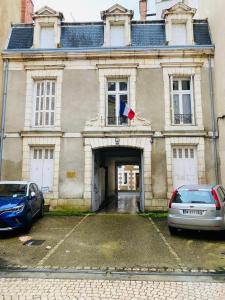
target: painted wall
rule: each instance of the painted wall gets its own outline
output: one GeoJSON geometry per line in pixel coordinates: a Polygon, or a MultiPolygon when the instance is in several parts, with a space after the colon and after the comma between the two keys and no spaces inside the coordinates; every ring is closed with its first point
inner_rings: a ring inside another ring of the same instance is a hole
{"type": "Polygon", "coordinates": [[[163,131],[165,126],[164,121],[165,117],[164,96],[163,78],[163,74],[162,69],[141,69],[137,71],[136,92],[136,109],[137,113],[139,113],[145,118],[151,122],[153,131],[163,131]]]}
{"type": "Polygon", "coordinates": [[[22,139],[20,138],[9,138],[5,140],[4,147],[4,156],[2,174],[4,180],[21,180],[22,178],[22,139]]]}
{"type": "Polygon", "coordinates": [[[6,109],[6,131],[9,133],[13,132],[13,133],[22,131],[24,128],[25,111],[26,91],[26,72],[24,71],[9,71],[9,78],[8,76],[9,83],[13,81],[13,84],[8,86],[8,91],[6,109]]]}
{"type": "Polygon", "coordinates": [[[60,174],[59,175],[59,197],[64,199],[69,198],[73,198],[80,199],[83,197],[84,175],[84,157],[83,142],[82,138],[65,138],[61,140],[60,166],[59,169],[60,174]]]}
{"type": "Polygon", "coordinates": [[[98,72],[94,70],[65,70],[63,75],[62,96],[62,130],[66,132],[81,132],[84,130],[85,122],[91,119],[96,117],[98,113],[99,93],[99,87],[98,72]]]}

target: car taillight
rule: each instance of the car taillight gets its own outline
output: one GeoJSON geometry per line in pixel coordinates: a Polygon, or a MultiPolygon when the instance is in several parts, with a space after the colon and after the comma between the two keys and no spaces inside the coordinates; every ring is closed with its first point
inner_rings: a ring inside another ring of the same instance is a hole
{"type": "Polygon", "coordinates": [[[174,190],[171,198],[169,204],[169,208],[173,207],[172,206],[172,203],[177,194],[177,190],[174,190]]]}
{"type": "Polygon", "coordinates": [[[221,207],[218,196],[215,190],[213,188],[211,192],[212,193],[213,199],[215,202],[216,206],[216,210],[220,210],[221,208],[221,207]]]}

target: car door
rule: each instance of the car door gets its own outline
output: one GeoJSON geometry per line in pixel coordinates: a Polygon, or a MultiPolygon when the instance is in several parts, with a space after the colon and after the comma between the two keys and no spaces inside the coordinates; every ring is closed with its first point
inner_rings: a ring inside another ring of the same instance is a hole
{"type": "Polygon", "coordinates": [[[40,210],[42,202],[42,194],[38,188],[38,187],[34,182],[33,184],[33,188],[34,188],[37,200],[36,203],[37,201],[36,205],[37,203],[37,210],[40,210]]]}
{"type": "Polygon", "coordinates": [[[39,210],[38,201],[37,193],[36,192],[33,184],[30,184],[30,192],[29,197],[32,209],[32,213],[33,215],[36,214],[37,211],[39,210]],[[34,196],[31,195],[33,191],[34,195],[35,194],[34,196]]]}

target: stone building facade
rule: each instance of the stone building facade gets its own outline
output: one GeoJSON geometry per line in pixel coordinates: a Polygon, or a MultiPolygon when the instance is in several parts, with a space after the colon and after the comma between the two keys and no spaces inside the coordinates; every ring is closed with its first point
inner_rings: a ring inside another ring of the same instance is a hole
{"type": "Polygon", "coordinates": [[[133,21],[133,12],[119,5],[115,5],[101,13],[102,22],[88,23],[64,23],[62,14],[47,7],[42,8],[33,15],[34,25],[15,25],[12,29],[8,45],[3,54],[4,59],[9,60],[6,121],[3,162],[3,178],[13,180],[20,179],[35,180],[45,192],[45,197],[52,205],[69,204],[96,210],[106,198],[116,194],[117,189],[115,165],[120,164],[134,164],[139,166],[140,174],[140,209],[166,209],[169,197],[174,188],[183,183],[214,183],[214,166],[212,160],[209,80],[209,60],[214,56],[214,48],[211,42],[207,20],[193,20],[196,10],[179,3],[163,12],[163,20],[155,21],[133,21]],[[135,117],[132,121],[120,114],[121,103],[135,111],[135,117]]]}

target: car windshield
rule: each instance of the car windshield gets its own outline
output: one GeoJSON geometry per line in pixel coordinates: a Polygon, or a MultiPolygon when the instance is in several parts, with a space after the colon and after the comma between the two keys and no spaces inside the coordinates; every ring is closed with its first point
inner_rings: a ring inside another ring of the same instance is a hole
{"type": "Polygon", "coordinates": [[[173,203],[189,203],[209,204],[213,204],[214,202],[212,195],[210,191],[206,191],[194,190],[195,191],[189,190],[181,190],[183,191],[178,191],[173,201],[173,203]]]}
{"type": "Polygon", "coordinates": [[[0,197],[7,197],[11,196],[12,197],[16,197],[25,196],[27,192],[27,185],[25,184],[0,184],[0,197]]]}

